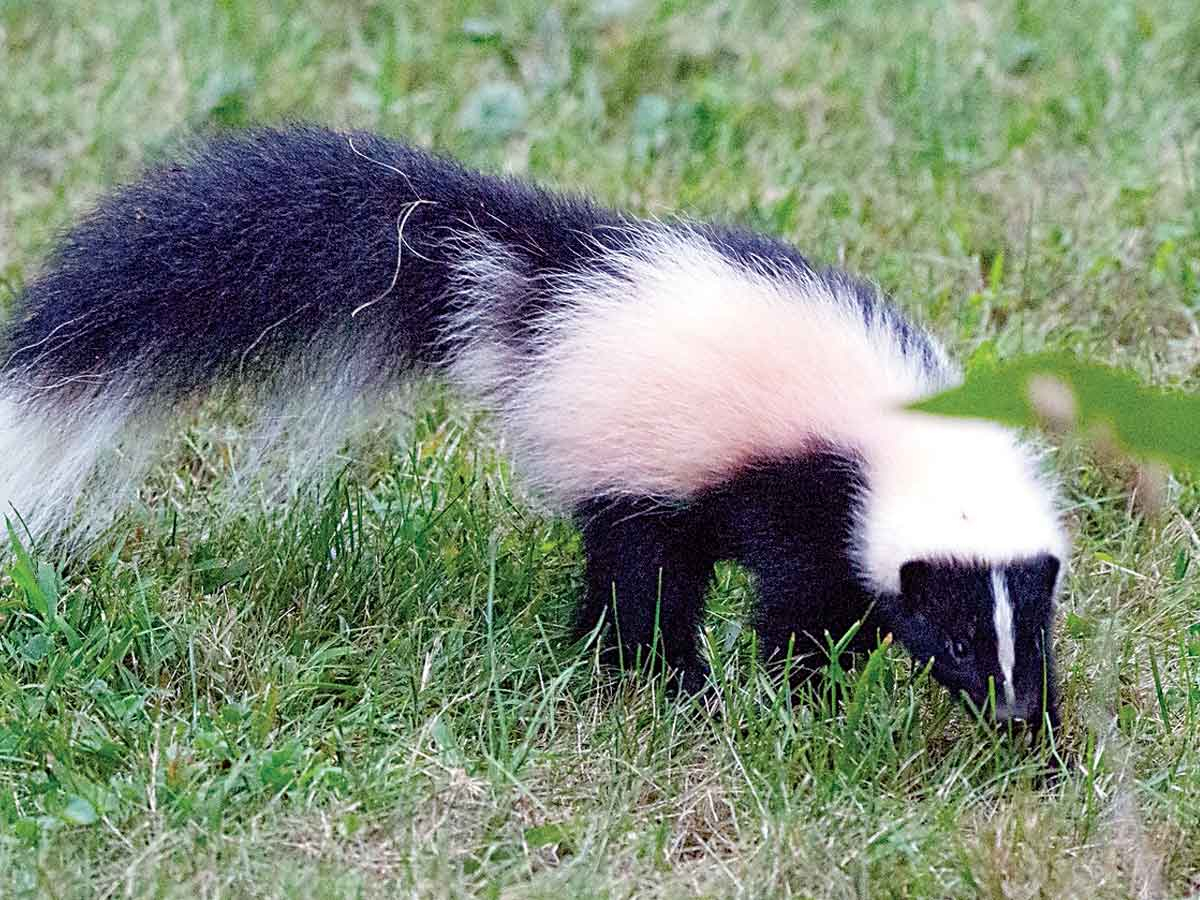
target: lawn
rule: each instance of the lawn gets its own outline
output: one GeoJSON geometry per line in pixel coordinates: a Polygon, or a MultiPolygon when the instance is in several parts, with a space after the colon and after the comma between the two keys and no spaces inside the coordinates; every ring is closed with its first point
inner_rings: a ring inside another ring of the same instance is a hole
{"type": "MultiPolygon", "coordinates": [[[[1054,454],[1076,549],[1057,623],[1063,696],[1062,776],[1046,779],[1041,759],[976,723],[894,649],[873,677],[834,673],[846,702],[796,703],[758,670],[743,618],[753,586],[735,566],[720,569],[706,625],[721,711],[671,699],[653,678],[597,679],[592,657],[564,639],[583,564],[574,528],[539,511],[489,443],[487,422],[435,385],[417,388],[390,416],[348,441],[330,470],[246,489],[237,471],[238,413],[217,401],[187,412],[136,502],[82,558],[9,562],[0,580],[0,896],[556,897],[808,896],[1160,897],[1200,892],[1200,481],[1178,473],[1155,510],[1138,503],[1132,466],[1073,442],[1054,454]]],[[[1152,383],[1196,389],[1200,373],[1200,7],[1192,0],[776,3],[643,0],[365,3],[0,0],[0,314],[6,315],[61,230],[102,192],[203,129],[299,119],[376,130],[643,214],[734,220],[787,238],[809,255],[870,276],[964,356],[1058,350],[1130,368],[1152,383]]]]}

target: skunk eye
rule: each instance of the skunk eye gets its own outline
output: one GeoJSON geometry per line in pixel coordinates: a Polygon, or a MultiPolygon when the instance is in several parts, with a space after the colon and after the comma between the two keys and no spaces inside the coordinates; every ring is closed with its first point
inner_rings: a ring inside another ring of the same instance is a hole
{"type": "Polygon", "coordinates": [[[949,648],[952,658],[956,661],[961,661],[969,655],[970,649],[966,641],[960,639],[952,641],[949,648]]]}

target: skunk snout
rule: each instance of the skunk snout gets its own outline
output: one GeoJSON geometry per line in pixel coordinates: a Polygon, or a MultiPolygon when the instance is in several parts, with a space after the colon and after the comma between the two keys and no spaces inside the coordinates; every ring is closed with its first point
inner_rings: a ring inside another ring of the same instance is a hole
{"type": "MultiPolygon", "coordinates": [[[[962,696],[972,710],[998,726],[1020,726],[1040,728],[1048,708],[1042,703],[1039,695],[1024,697],[1018,695],[1012,703],[1007,702],[1003,694],[995,698],[995,706],[993,711],[991,698],[986,694],[976,697],[964,691],[962,696]]],[[[1057,719],[1051,709],[1052,721],[1057,719]]]]}
{"type": "Polygon", "coordinates": [[[994,718],[997,726],[1017,727],[1039,735],[1047,726],[1052,732],[1057,732],[1061,724],[1054,693],[1044,697],[1041,690],[1025,698],[1019,696],[1014,704],[998,703],[995,712],[994,718]]]}
{"type": "Polygon", "coordinates": [[[1026,724],[1034,724],[1040,721],[1042,713],[1041,705],[1034,700],[1024,701],[1018,700],[1015,704],[999,703],[995,710],[995,721],[999,724],[1004,724],[1022,722],[1026,724]]]}

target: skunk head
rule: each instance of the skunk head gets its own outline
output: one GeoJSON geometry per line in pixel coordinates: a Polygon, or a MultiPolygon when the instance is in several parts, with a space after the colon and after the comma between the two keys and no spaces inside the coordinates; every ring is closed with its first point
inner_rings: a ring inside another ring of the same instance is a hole
{"type": "Polygon", "coordinates": [[[887,627],[919,664],[930,664],[934,678],[996,722],[1024,722],[1036,728],[1047,720],[1057,726],[1050,629],[1060,562],[1055,555],[1043,554],[996,565],[945,560],[910,560],[900,567],[900,592],[883,598],[878,609],[887,627]]]}
{"type": "Polygon", "coordinates": [[[986,421],[899,417],[870,441],[867,485],[859,508],[854,551],[884,620],[897,640],[922,664],[929,663],[934,677],[989,717],[1001,722],[1021,721],[1035,727],[1057,722],[1053,690],[1051,623],[1060,570],[1068,557],[1069,543],[1059,515],[1054,487],[1043,477],[1033,451],[1011,431],[986,421]]]}

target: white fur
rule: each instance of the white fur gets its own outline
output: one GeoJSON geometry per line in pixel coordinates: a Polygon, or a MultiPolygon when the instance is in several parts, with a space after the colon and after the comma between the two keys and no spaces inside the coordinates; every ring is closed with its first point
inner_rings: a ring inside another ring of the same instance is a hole
{"type": "MultiPolygon", "coordinates": [[[[757,272],[734,266],[695,236],[665,230],[647,234],[637,248],[606,258],[613,273],[582,272],[556,285],[560,305],[527,360],[514,362],[496,337],[484,302],[467,304],[454,329],[473,338],[453,369],[457,380],[499,407],[502,427],[526,475],[540,488],[566,505],[602,492],[682,496],[721,479],[749,458],[774,450],[793,452],[820,438],[861,431],[884,404],[897,406],[924,394],[932,387],[915,360],[902,354],[886,321],[865,325],[857,308],[830,293],[824,283],[798,272],[757,272]]],[[[492,268],[497,259],[489,245],[463,265],[487,275],[477,294],[493,295],[504,289],[496,280],[512,276],[492,268]]]]}
{"type": "Polygon", "coordinates": [[[557,310],[523,358],[514,358],[489,316],[491,298],[522,289],[521,276],[494,244],[463,242],[459,286],[465,299],[453,331],[471,336],[452,369],[455,380],[496,408],[504,437],[520,468],[543,494],[565,507],[602,493],[683,498],[727,477],[750,459],[774,453],[798,454],[820,441],[853,449],[865,462],[869,482],[853,547],[864,577],[875,589],[897,591],[900,565],[911,559],[945,557],[1001,561],[1041,551],[1061,555],[1064,544],[1050,493],[1037,477],[1028,453],[1003,428],[978,422],[937,418],[903,410],[908,403],[955,383],[957,374],[933,339],[934,365],[904,351],[886,306],[868,323],[857,301],[802,270],[729,262],[700,235],[677,229],[642,230],[632,248],[606,257],[606,270],[578,273],[545,286],[558,294],[557,310]]]}
{"type": "MultiPolygon", "coordinates": [[[[30,393],[16,373],[0,391],[0,513],[10,519],[26,541],[24,524],[35,540],[52,540],[75,548],[104,529],[134,498],[164,447],[164,436],[180,429],[180,416],[173,406],[154,401],[133,401],[136,392],[114,383],[63,404],[52,390],[30,393]]],[[[348,438],[374,424],[381,407],[405,402],[398,390],[380,390],[378,367],[372,363],[368,347],[353,355],[344,347],[313,347],[254,386],[236,384],[220,401],[234,412],[235,424],[226,418],[214,443],[222,448],[217,464],[228,468],[227,501],[250,494],[285,495],[317,474],[348,438]]],[[[0,558],[4,557],[7,541],[0,542],[0,558]]]]}
{"type": "Polygon", "coordinates": [[[1003,571],[999,568],[992,568],[991,581],[995,604],[993,620],[997,638],[998,659],[1004,679],[1005,704],[1010,708],[1015,706],[1015,687],[1013,683],[1013,672],[1015,661],[1015,640],[1013,611],[1003,571]]]}
{"type": "MultiPolygon", "coordinates": [[[[129,405],[119,397],[81,401],[66,409],[48,404],[33,403],[10,390],[0,400],[0,514],[8,518],[23,540],[27,540],[26,529],[36,538],[57,537],[72,532],[81,538],[91,536],[130,496],[150,460],[138,439],[125,430],[129,405]],[[73,520],[77,498],[98,479],[104,482],[104,490],[96,492],[86,525],[73,520]]],[[[0,546],[7,548],[7,537],[0,546]]]]}
{"type": "Polygon", "coordinates": [[[899,567],[912,559],[941,559],[1000,564],[1046,552],[1065,560],[1066,540],[1056,512],[1053,492],[1041,479],[1029,450],[1008,430],[988,422],[935,417],[913,412],[884,411],[858,442],[867,463],[869,487],[859,511],[860,542],[856,548],[863,573],[878,590],[899,591],[899,567]]]}

